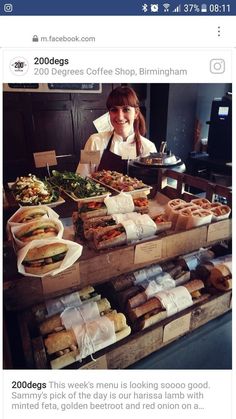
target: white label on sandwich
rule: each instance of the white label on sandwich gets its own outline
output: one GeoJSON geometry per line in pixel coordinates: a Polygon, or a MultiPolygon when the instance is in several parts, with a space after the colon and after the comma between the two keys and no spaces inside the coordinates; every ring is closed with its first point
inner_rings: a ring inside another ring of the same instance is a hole
{"type": "Polygon", "coordinates": [[[80,297],[79,292],[74,292],[74,293],[67,295],[62,296],[58,298],[47,300],[46,299],[45,303],[47,310],[48,316],[52,316],[54,314],[58,313],[64,309],[71,306],[76,307],[81,305],[82,303],[80,297]]]}
{"type": "Polygon", "coordinates": [[[69,307],[64,310],[60,315],[62,323],[67,330],[68,330],[75,326],[80,325],[100,317],[98,306],[96,302],[89,302],[89,303],[82,305],[79,307],[69,307]]]}
{"type": "Polygon", "coordinates": [[[146,289],[145,292],[148,298],[152,297],[155,294],[163,290],[169,290],[173,288],[175,288],[175,280],[168,274],[169,273],[163,272],[154,279],[150,280],[146,289]]]}
{"type": "Polygon", "coordinates": [[[191,306],[192,306],[193,303],[191,295],[188,290],[184,287],[182,286],[178,287],[168,291],[164,291],[158,292],[155,296],[161,303],[163,308],[165,309],[167,313],[167,317],[168,317],[177,313],[191,306]]]}
{"type": "Polygon", "coordinates": [[[112,217],[116,223],[117,224],[119,224],[126,220],[134,220],[134,222],[137,218],[141,217],[141,214],[136,212],[130,212],[132,213],[122,214],[113,214],[112,217]]]}
{"type": "Polygon", "coordinates": [[[126,231],[128,241],[139,240],[153,236],[156,233],[157,227],[155,223],[147,214],[144,214],[134,220],[130,220],[124,221],[122,223],[126,231]]]}
{"type": "Polygon", "coordinates": [[[134,272],[135,280],[135,285],[156,275],[159,275],[162,271],[162,270],[161,266],[157,264],[145,269],[137,270],[139,271],[134,272]]]}
{"type": "Polygon", "coordinates": [[[78,344],[79,351],[79,355],[76,360],[81,360],[94,353],[116,342],[116,337],[114,323],[109,319],[105,316],[96,319],[80,325],[73,326],[73,330],[78,344]]]}
{"type": "Polygon", "coordinates": [[[109,319],[105,316],[100,316],[98,305],[96,302],[89,302],[79,307],[67,307],[60,316],[61,322],[66,330],[73,330],[79,350],[79,354],[76,360],[80,360],[115,342],[116,342],[115,327],[114,322],[109,319]]]}
{"type": "Polygon", "coordinates": [[[108,215],[117,214],[122,214],[132,212],[134,211],[134,205],[133,200],[131,195],[126,193],[121,192],[119,195],[111,197],[107,197],[103,200],[107,208],[107,213],[108,215]]]}

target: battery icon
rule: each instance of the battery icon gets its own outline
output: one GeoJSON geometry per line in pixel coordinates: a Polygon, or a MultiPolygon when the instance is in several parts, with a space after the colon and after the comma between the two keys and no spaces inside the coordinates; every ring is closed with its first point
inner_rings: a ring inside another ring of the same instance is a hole
{"type": "Polygon", "coordinates": [[[202,13],[206,13],[207,11],[207,5],[206,4],[202,4],[201,7],[201,11],[202,13]]]}

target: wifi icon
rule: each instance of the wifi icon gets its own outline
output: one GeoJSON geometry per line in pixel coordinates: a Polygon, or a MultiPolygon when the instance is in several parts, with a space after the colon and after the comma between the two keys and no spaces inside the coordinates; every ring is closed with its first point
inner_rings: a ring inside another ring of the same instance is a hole
{"type": "Polygon", "coordinates": [[[166,3],[163,4],[164,12],[169,12],[170,4],[166,3]]]}

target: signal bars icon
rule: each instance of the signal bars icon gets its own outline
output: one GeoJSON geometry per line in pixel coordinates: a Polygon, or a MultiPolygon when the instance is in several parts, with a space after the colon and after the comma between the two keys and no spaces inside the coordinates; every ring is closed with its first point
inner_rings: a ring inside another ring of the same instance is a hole
{"type": "Polygon", "coordinates": [[[180,4],[171,12],[176,13],[180,13],[181,11],[181,4],[180,4]]]}

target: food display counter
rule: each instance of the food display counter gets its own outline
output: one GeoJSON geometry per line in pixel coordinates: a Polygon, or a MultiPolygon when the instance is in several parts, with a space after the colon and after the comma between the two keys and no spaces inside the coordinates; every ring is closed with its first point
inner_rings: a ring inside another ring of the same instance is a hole
{"type": "MultiPolygon", "coordinates": [[[[231,218],[228,216],[218,221],[185,228],[176,229],[172,227],[146,237],[141,238],[99,250],[83,238],[76,237],[71,210],[78,212],[78,203],[62,193],[65,203],[52,209],[58,214],[64,227],[63,240],[76,242],[82,246],[82,254],[70,266],[53,276],[49,274],[42,276],[26,275],[19,271],[17,264],[16,250],[12,244],[12,240],[4,242],[4,281],[3,288],[7,330],[8,313],[16,318],[26,368],[75,368],[98,369],[122,369],[130,367],[137,362],[176,341],[231,310],[232,286],[232,276],[229,268],[217,268],[217,263],[222,264],[227,262],[207,263],[212,267],[206,273],[205,266],[199,255],[201,250],[211,253],[213,261],[222,255],[230,255],[230,242],[232,233],[231,218]],[[90,349],[81,356],[82,351],[75,337],[73,320],[66,318],[64,323],[54,326],[48,331],[42,333],[42,322],[73,306],[81,314],[82,307],[92,302],[100,311],[102,321],[115,324],[115,330],[107,337],[109,344],[98,344],[95,351],[90,349]],[[158,265],[175,283],[175,290],[185,289],[187,302],[177,310],[168,312],[168,307],[155,303],[160,297],[157,289],[153,290],[136,282],[131,284],[131,278],[137,278],[137,273],[155,269],[158,265]],[[145,289],[145,300],[142,304],[142,309],[131,306],[132,298],[144,293],[145,289]],[[51,349],[49,339],[57,340],[66,334],[68,342],[51,349]],[[186,253],[198,261],[204,269],[197,270],[196,264],[191,268],[186,262],[186,253]],[[53,314],[49,311],[45,314],[52,301],[63,305],[60,310],[53,314]],[[80,293],[79,305],[65,302],[74,293],[80,293]],[[145,303],[150,305],[153,300],[152,315],[143,311],[145,303]],[[83,300],[83,291],[91,286],[91,293],[83,300]],[[127,299],[122,301],[119,297],[123,293],[127,294],[127,299]],[[116,288],[118,282],[122,284],[122,288],[116,288]],[[197,284],[197,288],[191,288],[191,284],[197,284]],[[136,321],[140,314],[142,322],[136,321]]],[[[181,206],[197,198],[183,190],[178,183],[175,191],[170,188],[161,190],[150,200],[146,194],[149,203],[148,213],[152,220],[159,222],[158,216],[167,210],[169,202],[182,199],[181,206]]],[[[215,196],[216,186],[207,182],[203,185],[202,178],[199,186],[204,186],[209,198],[215,196]]],[[[230,205],[231,195],[229,189],[219,189],[227,197],[230,205]]],[[[181,184],[187,184],[188,177],[181,174],[181,184]]],[[[161,223],[167,224],[168,219],[161,219],[161,223]]],[[[13,201],[7,193],[8,203],[13,201]]]]}

